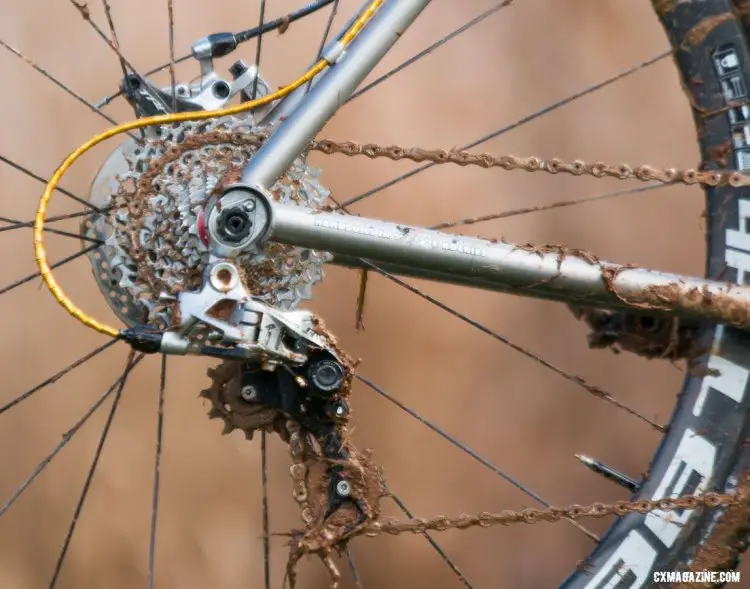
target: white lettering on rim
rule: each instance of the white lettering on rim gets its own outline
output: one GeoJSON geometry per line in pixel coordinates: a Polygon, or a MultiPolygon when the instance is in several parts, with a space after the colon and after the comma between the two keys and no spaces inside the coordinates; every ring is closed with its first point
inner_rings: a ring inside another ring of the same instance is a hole
{"type": "Polygon", "coordinates": [[[639,587],[650,579],[650,572],[658,553],[637,530],[632,530],[607,561],[600,571],[587,584],[584,589],[613,589],[623,587],[639,587]]]}
{"type": "MultiPolygon", "coordinates": [[[[684,433],[670,464],[651,499],[658,500],[666,497],[675,498],[682,495],[703,493],[711,479],[716,455],[716,448],[707,440],[688,427],[684,433]]],[[[669,511],[656,510],[646,515],[645,524],[666,547],[671,547],[693,513],[693,510],[669,511]]]]}

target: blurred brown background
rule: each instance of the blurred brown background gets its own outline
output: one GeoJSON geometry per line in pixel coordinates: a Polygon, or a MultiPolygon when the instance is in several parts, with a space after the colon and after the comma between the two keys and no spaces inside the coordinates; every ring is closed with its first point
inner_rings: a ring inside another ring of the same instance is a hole
{"type": "MultiPolygon", "coordinates": [[[[371,277],[364,333],[354,331],[356,274],[331,268],[313,304],[350,353],[363,359],[361,372],[555,504],[619,499],[626,493],[576,464],[574,452],[589,453],[637,477],[645,469],[659,438],[655,432],[483,334],[381,278],[371,277]]],[[[664,50],[668,45],[647,0],[516,0],[512,5],[345,108],[322,133],[332,139],[450,148],[467,142],[664,50]]],[[[239,432],[223,438],[196,393],[207,384],[205,360],[169,359],[156,581],[158,587],[237,589],[262,586],[259,442],[246,443],[239,432]]],[[[158,384],[158,358],[148,358],[129,381],[58,586],[80,589],[145,586],[158,384]]],[[[486,144],[490,152],[693,167],[698,159],[690,115],[671,61],[664,61],[486,144]]],[[[605,258],[700,275],[703,268],[702,193],[697,189],[669,188],[656,192],[486,223],[466,231],[520,242],[557,243],[588,249],[605,258]]],[[[585,328],[558,305],[441,285],[421,284],[427,292],[570,371],[589,379],[658,421],[667,420],[683,375],[676,366],[586,349],[585,328]]],[[[527,507],[534,502],[366,388],[354,392],[358,443],[375,448],[393,489],[418,516],[527,507]]],[[[359,213],[423,224],[605,192],[623,185],[613,182],[446,167],[432,169],[363,202],[359,213]]],[[[0,521],[0,587],[30,589],[47,586],[107,411],[103,407],[0,521]]],[[[0,69],[4,79],[0,153],[47,176],[72,148],[109,125],[5,50],[0,52],[0,69]]],[[[566,524],[443,533],[436,538],[476,587],[554,587],[593,546],[590,540],[566,524]]],[[[93,102],[113,91],[121,79],[116,58],[67,0],[0,0],[0,35],[93,102]]],[[[0,418],[0,497],[7,497],[121,371],[127,350],[117,346],[0,418]]],[[[4,403],[104,341],[68,318],[36,279],[4,296],[1,347],[4,403]]],[[[366,587],[460,587],[423,538],[358,539],[352,546],[366,587]]],[[[123,51],[141,72],[164,62],[168,54],[166,0],[111,0],[123,51]]],[[[207,33],[255,26],[259,0],[175,0],[177,54],[207,33]]],[[[324,11],[263,40],[262,74],[275,86],[293,79],[315,55],[327,16],[324,11]]],[[[396,65],[493,4],[488,0],[436,0],[372,76],[396,65]]],[[[413,167],[409,164],[334,157],[326,161],[316,155],[313,163],[325,166],[323,179],[339,200],[349,198],[413,167]]],[[[300,524],[290,493],[287,448],[274,438],[270,443],[271,528],[280,533],[300,524]]],[[[0,169],[2,215],[31,220],[42,185],[3,165],[0,169]]],[[[95,315],[114,321],[94,284],[87,261],[80,259],[57,273],[71,297],[95,315]]],[[[29,229],[2,233],[4,283],[35,271],[29,229]]],[[[113,142],[85,157],[61,183],[82,195],[113,142]]],[[[301,564],[301,587],[325,587],[323,567],[312,561],[301,564]]],[[[273,587],[280,587],[286,555],[283,538],[273,538],[273,587]]],[[[78,248],[70,239],[48,237],[54,260],[78,248]]],[[[300,5],[300,0],[268,1],[267,16],[277,17],[300,5]]],[[[343,0],[336,23],[340,27],[360,2],[343,0]]],[[[77,210],[75,204],[57,195],[52,214],[77,210]]],[[[133,114],[120,102],[107,111],[121,122],[133,114]]],[[[191,61],[177,68],[181,80],[198,75],[191,61]]],[[[107,29],[100,3],[90,1],[94,20],[107,29]]],[[[253,62],[254,41],[235,54],[253,62]]],[[[600,534],[609,522],[587,523],[600,534]]],[[[343,562],[345,585],[352,582],[343,562]]]]}

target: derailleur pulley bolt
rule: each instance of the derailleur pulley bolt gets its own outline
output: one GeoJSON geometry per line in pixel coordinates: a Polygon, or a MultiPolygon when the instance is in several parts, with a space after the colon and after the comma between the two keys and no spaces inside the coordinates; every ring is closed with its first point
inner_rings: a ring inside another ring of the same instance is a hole
{"type": "Polygon", "coordinates": [[[343,418],[347,416],[349,412],[348,406],[344,402],[336,403],[333,409],[334,416],[337,418],[343,418]]]}
{"type": "Polygon", "coordinates": [[[338,390],[343,382],[345,377],[344,372],[340,364],[331,360],[323,360],[315,363],[311,368],[309,375],[314,386],[321,391],[328,393],[338,390]]]}
{"type": "Polygon", "coordinates": [[[242,398],[246,401],[255,401],[258,396],[256,389],[252,386],[246,386],[241,389],[240,393],[242,398]]]}

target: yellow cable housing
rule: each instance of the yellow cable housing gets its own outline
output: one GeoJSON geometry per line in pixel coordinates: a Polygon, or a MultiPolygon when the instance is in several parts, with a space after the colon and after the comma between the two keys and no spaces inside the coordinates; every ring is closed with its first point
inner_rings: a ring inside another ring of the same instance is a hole
{"type": "MultiPolygon", "coordinates": [[[[149,117],[122,124],[93,137],[80,146],[67,157],[55,172],[47,184],[44,192],[39,201],[36,213],[33,232],[35,257],[42,278],[55,299],[75,318],[88,327],[112,337],[118,337],[119,330],[95,319],[78,307],[64,292],[53,275],[48,261],[43,232],[48,205],[55,189],[66,172],[84,153],[100,143],[114,136],[130,131],[150,126],[178,122],[203,120],[245,112],[280,99],[311,80],[329,65],[325,59],[321,59],[302,76],[290,84],[270,94],[237,106],[213,111],[178,113],[149,117]]],[[[345,48],[372,17],[384,0],[372,0],[365,10],[339,40],[345,48]]]]}

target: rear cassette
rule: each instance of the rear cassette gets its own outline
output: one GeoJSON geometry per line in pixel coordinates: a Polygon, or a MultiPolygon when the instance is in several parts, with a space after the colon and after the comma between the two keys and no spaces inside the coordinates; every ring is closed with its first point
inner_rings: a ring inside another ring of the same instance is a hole
{"type": "MultiPolygon", "coordinates": [[[[86,236],[106,243],[99,251],[89,254],[99,286],[119,318],[129,326],[150,323],[164,328],[175,323],[174,310],[159,300],[162,293],[172,295],[199,288],[210,254],[205,232],[204,212],[211,197],[233,182],[258,148],[260,129],[253,126],[249,119],[227,117],[203,123],[187,123],[151,130],[143,145],[130,138],[107,159],[93,183],[90,198],[92,203],[108,212],[85,220],[81,231],[86,236]]],[[[267,244],[259,250],[243,252],[234,259],[241,274],[244,286],[255,297],[282,310],[295,309],[300,302],[311,298],[311,287],[323,278],[322,265],[331,258],[328,254],[277,244],[267,244]]],[[[301,156],[270,190],[271,197],[278,202],[320,208],[329,193],[318,181],[319,171],[308,167],[301,156]]]]}

